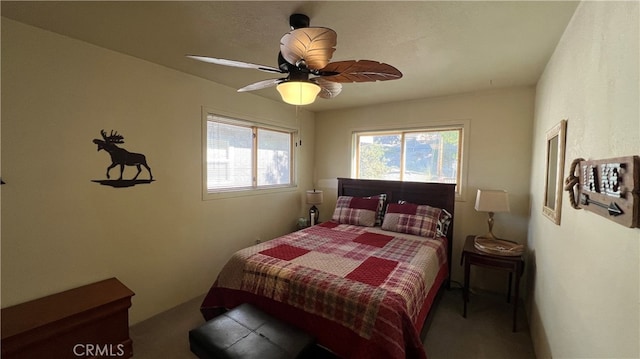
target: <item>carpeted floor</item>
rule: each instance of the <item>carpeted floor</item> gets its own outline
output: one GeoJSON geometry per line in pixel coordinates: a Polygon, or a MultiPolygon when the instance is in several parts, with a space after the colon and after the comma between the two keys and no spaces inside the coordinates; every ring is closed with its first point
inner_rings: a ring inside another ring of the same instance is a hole
{"type": "MultiPolygon", "coordinates": [[[[516,333],[511,333],[512,321],[512,304],[508,304],[503,296],[484,293],[471,295],[466,319],[462,317],[462,297],[460,289],[453,289],[445,292],[435,309],[428,329],[422,336],[426,352],[429,359],[485,358],[490,359],[535,359],[524,310],[521,303],[519,308],[518,329],[516,333]]],[[[130,332],[134,348],[134,358],[143,359],[197,359],[189,350],[188,331],[204,323],[198,309],[203,295],[131,327],[130,332]]]]}
{"type": "Polygon", "coordinates": [[[492,294],[488,293],[470,294],[470,301],[467,307],[467,318],[462,317],[463,305],[461,289],[453,289],[444,294],[434,313],[431,324],[423,340],[425,350],[429,359],[464,359],[468,358],[503,359],[535,359],[535,356],[524,309],[522,301],[518,309],[517,332],[512,332],[513,314],[513,303],[506,303],[506,296],[492,294]]]}

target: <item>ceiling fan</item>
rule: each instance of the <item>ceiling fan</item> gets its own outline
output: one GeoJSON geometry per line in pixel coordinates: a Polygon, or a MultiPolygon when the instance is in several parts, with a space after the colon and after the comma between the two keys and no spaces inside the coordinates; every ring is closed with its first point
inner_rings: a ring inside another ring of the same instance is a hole
{"type": "Polygon", "coordinates": [[[296,105],[303,105],[313,103],[317,97],[328,99],[335,97],[341,92],[342,87],[341,83],[360,82],[372,82],[398,79],[402,78],[402,73],[393,66],[375,61],[367,60],[354,60],[330,62],[337,42],[337,35],[334,30],[323,27],[309,27],[309,17],[303,14],[292,14],[290,18],[291,31],[285,34],[280,41],[280,51],[278,55],[278,67],[274,67],[232,60],[195,55],[187,55],[188,58],[214,64],[242,68],[254,69],[272,73],[289,74],[285,77],[265,80],[250,84],[236,91],[240,92],[255,91],[275,86],[285,102],[296,105]]]}

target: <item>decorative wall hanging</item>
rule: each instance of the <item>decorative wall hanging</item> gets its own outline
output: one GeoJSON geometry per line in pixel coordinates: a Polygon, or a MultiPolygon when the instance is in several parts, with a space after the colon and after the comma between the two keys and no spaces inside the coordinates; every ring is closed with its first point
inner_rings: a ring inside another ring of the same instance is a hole
{"type": "Polygon", "coordinates": [[[580,169],[579,165],[581,161],[586,161],[582,158],[578,158],[573,160],[570,166],[569,175],[565,180],[565,185],[564,190],[569,192],[569,199],[571,206],[575,209],[581,209],[579,205],[578,201],[580,194],[579,188],[580,169]]]}
{"type": "Polygon", "coordinates": [[[138,153],[133,153],[117,146],[116,144],[124,144],[124,137],[113,131],[108,135],[104,130],[101,130],[102,139],[94,139],[93,143],[97,145],[97,151],[104,150],[109,153],[112,163],[107,167],[106,174],[107,180],[91,180],[104,185],[108,185],[114,187],[130,187],[139,184],[153,182],[153,176],[151,172],[151,168],[147,164],[145,155],[138,153]],[[129,180],[124,180],[123,177],[125,166],[136,166],[137,172],[135,176],[129,180]],[[120,165],[120,174],[118,180],[112,180],[109,173],[112,168],[120,165]],[[145,167],[149,174],[149,179],[141,180],[137,179],[141,172],[141,166],[145,167]]]}
{"type": "Polygon", "coordinates": [[[585,160],[581,158],[576,159],[572,162],[570,174],[565,181],[565,188],[569,193],[570,201],[573,208],[587,210],[609,219],[615,222],[628,227],[640,227],[640,156],[628,156],[599,160],[585,160]]]}

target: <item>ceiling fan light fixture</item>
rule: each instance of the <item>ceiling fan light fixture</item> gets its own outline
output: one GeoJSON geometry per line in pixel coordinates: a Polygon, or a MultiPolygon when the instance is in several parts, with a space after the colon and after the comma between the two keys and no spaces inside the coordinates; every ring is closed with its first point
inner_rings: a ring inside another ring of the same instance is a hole
{"type": "Polygon", "coordinates": [[[277,90],[280,94],[284,102],[294,105],[305,105],[313,103],[321,90],[320,86],[312,82],[304,81],[286,81],[277,85],[277,90]]]}

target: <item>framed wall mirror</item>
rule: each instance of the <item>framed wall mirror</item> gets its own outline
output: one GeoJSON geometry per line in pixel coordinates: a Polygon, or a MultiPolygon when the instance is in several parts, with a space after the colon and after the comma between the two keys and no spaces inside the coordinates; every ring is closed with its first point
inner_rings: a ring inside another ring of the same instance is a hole
{"type": "Polygon", "coordinates": [[[563,176],[565,153],[567,120],[563,120],[546,133],[546,159],[545,182],[545,188],[543,210],[543,214],[557,225],[560,224],[563,187],[563,176]]]}

